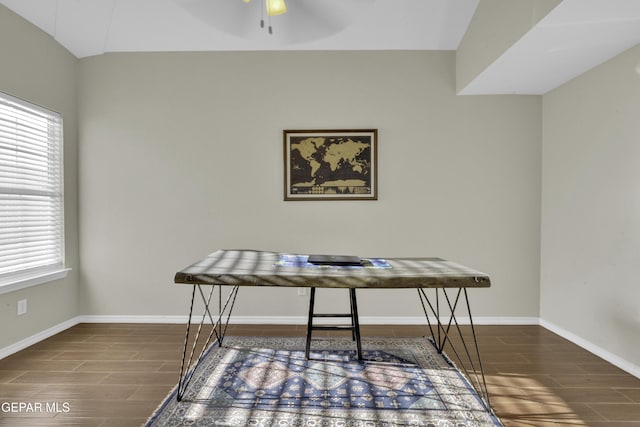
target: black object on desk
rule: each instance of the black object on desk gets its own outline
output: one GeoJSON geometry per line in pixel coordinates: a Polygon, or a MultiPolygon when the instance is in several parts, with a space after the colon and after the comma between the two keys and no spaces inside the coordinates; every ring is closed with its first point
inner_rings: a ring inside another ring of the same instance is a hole
{"type": "Polygon", "coordinates": [[[325,255],[316,254],[308,256],[308,263],[319,265],[349,266],[363,266],[362,260],[358,256],[344,255],[325,255]]]}

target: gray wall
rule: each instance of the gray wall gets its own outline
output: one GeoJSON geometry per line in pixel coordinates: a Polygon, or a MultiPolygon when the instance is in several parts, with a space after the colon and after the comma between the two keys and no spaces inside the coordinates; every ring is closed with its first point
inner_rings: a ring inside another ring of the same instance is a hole
{"type": "Polygon", "coordinates": [[[544,96],[544,118],[541,301],[541,316],[549,325],[571,333],[575,336],[635,365],[635,374],[640,376],[640,287],[638,283],[640,271],[640,48],[637,46],[544,96]]]}
{"type": "MultiPolygon", "coordinates": [[[[439,256],[467,264],[491,274],[494,287],[472,293],[475,314],[490,317],[536,317],[538,313],[541,131],[541,97],[531,96],[456,97],[455,92],[455,52],[249,52],[239,53],[110,54],[80,60],[80,203],[82,262],[81,313],[97,315],[186,315],[187,290],[171,283],[175,271],[219,248],[247,248],[299,252],[333,252],[375,256],[439,256]],[[379,200],[374,202],[283,202],[282,129],[375,128],[379,130],[379,200]]],[[[242,316],[299,316],[305,313],[307,300],[297,296],[296,290],[242,289],[235,314],[242,316]]],[[[362,316],[417,316],[421,313],[415,292],[368,291],[360,296],[362,316]]]]}
{"type": "Polygon", "coordinates": [[[61,113],[64,120],[65,215],[66,265],[72,269],[66,279],[35,287],[0,295],[0,349],[69,320],[78,314],[78,254],[77,129],[76,97],[78,60],[48,36],[4,7],[0,5],[0,56],[1,60],[0,75],[0,91],[4,92],[61,113]],[[16,301],[27,298],[28,314],[16,317],[16,301]]]}

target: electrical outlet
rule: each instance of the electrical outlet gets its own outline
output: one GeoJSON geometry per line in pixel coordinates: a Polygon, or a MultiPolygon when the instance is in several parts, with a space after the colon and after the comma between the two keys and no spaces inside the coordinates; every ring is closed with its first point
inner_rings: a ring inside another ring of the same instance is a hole
{"type": "Polygon", "coordinates": [[[300,287],[302,288],[298,288],[298,296],[306,296],[306,288],[304,287],[300,287]]]}
{"type": "Polygon", "coordinates": [[[17,300],[17,314],[18,316],[23,315],[27,313],[27,299],[17,300]]]}

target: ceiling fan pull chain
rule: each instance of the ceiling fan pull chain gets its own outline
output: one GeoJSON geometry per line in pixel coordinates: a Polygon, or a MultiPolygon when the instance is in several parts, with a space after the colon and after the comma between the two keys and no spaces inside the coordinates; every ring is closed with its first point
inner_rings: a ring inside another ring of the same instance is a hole
{"type": "Polygon", "coordinates": [[[261,2],[260,1],[261,5],[260,7],[261,9],[261,13],[260,28],[264,28],[264,15],[265,3],[261,2]]]}

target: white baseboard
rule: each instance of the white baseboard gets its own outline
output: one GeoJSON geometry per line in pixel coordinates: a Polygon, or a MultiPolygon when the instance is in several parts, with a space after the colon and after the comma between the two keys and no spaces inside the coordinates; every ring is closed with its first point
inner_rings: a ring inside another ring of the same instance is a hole
{"type": "Polygon", "coordinates": [[[26,338],[16,343],[0,349],[0,359],[4,358],[50,337],[59,333],[80,323],[81,323],[80,317],[76,317],[66,321],[26,338]]]}
{"type": "Polygon", "coordinates": [[[189,317],[185,315],[163,316],[165,315],[80,315],[81,323],[113,323],[117,324],[126,323],[139,323],[162,324],[185,324],[189,317]]]}
{"type": "Polygon", "coordinates": [[[540,318],[540,325],[545,328],[566,339],[581,347],[634,376],[640,379],[640,366],[634,364],[625,360],[614,354],[578,336],[550,322],[540,318]]]}
{"type": "MultiPolygon", "coordinates": [[[[182,324],[187,322],[188,316],[181,315],[169,316],[104,316],[86,315],[79,317],[81,323],[153,323],[182,324]]],[[[307,325],[307,316],[231,316],[229,323],[234,324],[307,325]]],[[[418,325],[425,324],[425,316],[411,316],[394,317],[372,316],[359,316],[360,324],[381,325],[418,325]]],[[[539,319],[534,317],[474,317],[473,321],[475,325],[539,325],[539,319]]],[[[328,318],[321,321],[325,324],[343,324],[344,320],[328,318]]],[[[464,325],[471,324],[468,317],[459,316],[457,319],[459,324],[464,325]]],[[[430,318],[431,322],[435,322],[435,318],[430,318]]],[[[208,318],[204,323],[211,323],[208,318]]],[[[442,319],[448,322],[448,318],[442,319]]]]}

